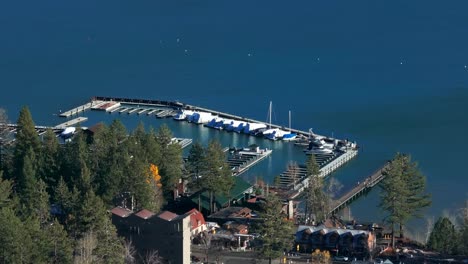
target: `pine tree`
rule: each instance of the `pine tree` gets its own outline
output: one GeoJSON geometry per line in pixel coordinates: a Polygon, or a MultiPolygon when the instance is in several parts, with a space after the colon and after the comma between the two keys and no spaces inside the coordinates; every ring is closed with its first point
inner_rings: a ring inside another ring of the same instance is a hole
{"type": "Polygon", "coordinates": [[[79,212],[77,215],[78,229],[78,236],[81,240],[86,239],[90,236],[97,240],[93,247],[91,247],[92,257],[93,261],[105,263],[122,263],[124,258],[122,242],[117,236],[116,230],[110,221],[109,217],[106,213],[105,207],[101,199],[95,195],[91,189],[83,195],[83,202],[80,207],[79,212]]]}
{"type": "Polygon", "coordinates": [[[47,224],[47,223],[50,218],[50,210],[49,195],[47,192],[46,188],[46,184],[40,179],[37,184],[37,186],[33,193],[32,206],[31,211],[33,212],[33,216],[37,218],[42,227],[43,226],[47,224]]]}
{"type": "Polygon", "coordinates": [[[96,257],[98,263],[123,263],[125,258],[124,254],[123,245],[123,241],[117,236],[117,232],[115,227],[107,216],[104,220],[100,228],[95,231],[98,242],[97,246],[93,253],[96,257]]]}
{"type": "Polygon", "coordinates": [[[310,155],[307,161],[306,166],[307,170],[307,174],[309,178],[309,183],[305,191],[306,197],[306,217],[309,221],[313,213],[316,221],[321,221],[325,220],[328,214],[330,201],[329,197],[325,194],[323,180],[320,176],[320,168],[316,160],[314,155],[310,155]]]}
{"type": "Polygon", "coordinates": [[[36,155],[40,150],[40,142],[39,137],[35,129],[35,125],[32,118],[30,111],[27,107],[23,107],[20,112],[19,117],[17,121],[18,128],[16,136],[15,153],[15,158],[21,161],[23,156],[24,157],[29,150],[30,147],[36,155]]]}
{"type": "Polygon", "coordinates": [[[464,256],[468,255],[468,202],[467,200],[465,208],[462,209],[462,224],[459,233],[459,235],[457,253],[464,256]]]}
{"type": "Polygon", "coordinates": [[[205,156],[203,161],[202,176],[202,184],[205,189],[209,191],[210,195],[210,211],[213,211],[213,197],[215,193],[221,194],[228,195],[232,188],[234,184],[234,180],[232,176],[232,173],[226,161],[226,157],[219,142],[215,140],[209,141],[209,143],[205,151],[205,156]]]}
{"type": "Polygon", "coordinates": [[[393,160],[390,162],[382,172],[385,178],[380,185],[382,189],[380,207],[389,214],[385,220],[392,226],[392,247],[396,241],[394,239],[395,235],[394,228],[397,223],[400,228],[400,236],[403,237],[403,227],[409,219],[419,216],[421,209],[430,205],[429,196],[425,194],[425,177],[420,173],[416,163],[412,162],[409,156],[397,153],[393,160]]]}
{"type": "Polygon", "coordinates": [[[34,208],[34,195],[36,190],[37,180],[36,181],[35,155],[32,149],[33,148],[29,148],[23,158],[23,161],[21,165],[21,170],[18,176],[18,181],[16,190],[18,194],[24,216],[31,215],[34,208]]]}
{"type": "Polygon", "coordinates": [[[4,180],[3,177],[1,170],[0,173],[0,210],[3,208],[10,207],[12,203],[11,198],[11,192],[12,186],[11,181],[7,180],[4,180]]]}
{"type": "Polygon", "coordinates": [[[29,250],[31,246],[31,239],[25,229],[23,223],[15,214],[13,209],[9,208],[1,208],[0,213],[0,263],[31,263],[31,260],[29,256],[29,250]]]}
{"type": "Polygon", "coordinates": [[[176,185],[182,177],[183,173],[182,168],[183,168],[182,159],[182,150],[180,144],[172,144],[172,133],[167,126],[163,124],[157,131],[155,135],[157,143],[160,147],[161,153],[161,159],[158,165],[162,179],[163,190],[166,198],[170,198],[173,194],[174,189],[176,185]]]}
{"type": "Polygon", "coordinates": [[[278,258],[283,255],[283,250],[286,249],[291,248],[293,239],[292,236],[293,231],[292,228],[292,223],[286,220],[286,216],[281,214],[283,204],[276,195],[270,194],[266,202],[262,208],[261,218],[262,217],[264,221],[260,226],[261,239],[263,243],[261,250],[261,255],[264,257],[269,258],[270,264],[272,259],[278,258]]]}
{"type": "Polygon", "coordinates": [[[52,224],[45,227],[44,231],[47,235],[46,250],[45,254],[50,257],[48,263],[54,263],[58,264],[67,263],[72,263],[72,259],[73,249],[72,242],[68,236],[62,225],[56,220],[52,224]]]}
{"type": "Polygon", "coordinates": [[[9,133],[7,124],[9,123],[8,118],[8,116],[5,110],[6,109],[0,108],[0,152],[2,149],[3,145],[5,142],[7,138],[9,133]]]}
{"type": "Polygon", "coordinates": [[[408,191],[408,195],[405,200],[405,205],[408,215],[407,217],[402,219],[399,223],[400,233],[400,237],[403,238],[404,237],[403,228],[405,224],[409,219],[414,217],[418,218],[422,217],[421,211],[425,208],[431,205],[430,195],[425,192],[426,178],[420,171],[416,162],[412,162],[410,156],[405,155],[401,158],[404,159],[404,168],[403,179],[405,183],[406,187],[408,191]]]}
{"type": "Polygon", "coordinates": [[[205,151],[203,147],[199,142],[195,142],[190,149],[187,161],[187,169],[190,173],[194,174],[196,179],[198,180],[199,173],[202,168],[202,164],[204,159],[205,153],[205,151]]]}
{"type": "Polygon", "coordinates": [[[42,146],[39,158],[38,167],[38,178],[43,180],[46,184],[50,193],[56,186],[59,178],[59,143],[57,138],[54,132],[50,129],[48,129],[43,137],[42,146]]]}
{"type": "Polygon", "coordinates": [[[430,249],[446,254],[450,254],[454,253],[456,246],[456,234],[455,227],[451,221],[446,217],[441,217],[435,224],[433,230],[430,235],[427,245],[430,249]]]}

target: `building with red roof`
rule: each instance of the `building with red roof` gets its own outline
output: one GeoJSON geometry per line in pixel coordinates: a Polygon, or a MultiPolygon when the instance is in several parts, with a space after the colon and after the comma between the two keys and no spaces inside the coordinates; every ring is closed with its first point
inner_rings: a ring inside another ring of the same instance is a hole
{"type": "Polygon", "coordinates": [[[186,213],[186,215],[190,215],[192,237],[196,236],[200,233],[208,229],[207,228],[207,227],[203,214],[194,208],[195,209],[193,209],[186,213]]]}
{"type": "Polygon", "coordinates": [[[146,219],[150,218],[155,215],[154,213],[148,210],[144,209],[135,214],[137,217],[147,220],[146,219]]]}

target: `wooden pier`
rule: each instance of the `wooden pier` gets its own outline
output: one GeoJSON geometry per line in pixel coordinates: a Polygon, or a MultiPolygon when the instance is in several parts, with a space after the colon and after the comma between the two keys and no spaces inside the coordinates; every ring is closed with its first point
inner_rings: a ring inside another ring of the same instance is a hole
{"type": "Polygon", "coordinates": [[[335,214],[360,196],[368,191],[375,186],[384,179],[385,176],[381,172],[388,166],[386,164],[383,166],[363,181],[358,183],[355,187],[333,202],[331,207],[330,214],[335,214]]]}

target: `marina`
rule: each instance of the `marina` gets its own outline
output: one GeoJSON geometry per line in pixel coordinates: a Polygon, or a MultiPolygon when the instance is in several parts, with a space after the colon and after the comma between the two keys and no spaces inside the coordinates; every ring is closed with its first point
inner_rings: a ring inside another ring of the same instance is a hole
{"type": "MultiPolygon", "coordinates": [[[[253,131],[246,131],[247,124],[259,124],[264,125],[272,129],[279,129],[283,132],[293,133],[297,134],[297,138],[291,141],[298,141],[306,139],[312,136],[319,138],[328,138],[325,136],[314,134],[311,130],[307,131],[291,128],[285,128],[282,126],[253,119],[243,117],[206,108],[183,103],[176,101],[150,100],[148,99],[135,99],[115,97],[103,97],[98,96],[91,98],[91,101],[83,105],[77,107],[60,115],[62,117],[70,117],[71,115],[65,115],[65,113],[76,112],[78,108],[81,111],[90,110],[103,110],[103,108],[110,112],[117,104],[120,108],[119,113],[125,113],[123,112],[133,113],[137,111],[142,111],[144,107],[149,110],[148,115],[155,113],[156,117],[161,118],[175,116],[178,111],[188,111],[191,113],[198,113],[200,117],[206,112],[211,118],[207,121],[203,120],[203,122],[198,121],[193,121],[193,123],[208,123],[217,118],[232,122],[228,126],[228,130],[253,134],[253,131]],[[237,128],[242,124],[243,129],[237,128]],[[163,108],[160,112],[156,113],[163,108]]],[[[193,120],[187,119],[189,121],[193,120]]]]}
{"type": "MultiPolygon", "coordinates": [[[[110,113],[115,112],[133,114],[131,113],[153,115],[157,118],[173,117],[174,120],[203,125],[207,127],[233,133],[261,137],[275,141],[295,142],[293,146],[297,148],[306,147],[304,155],[314,155],[320,167],[320,177],[326,177],[358,155],[358,147],[356,143],[315,134],[312,130],[305,131],[289,127],[285,128],[271,123],[271,118],[268,123],[227,113],[187,104],[176,101],[147,100],[110,97],[93,97],[88,105],[95,105],[87,109],[96,110],[105,110],[110,113]]],[[[289,166],[280,176],[280,197],[286,200],[297,199],[310,182],[304,165],[289,166]]],[[[228,162],[234,175],[240,175],[272,153],[271,149],[260,153],[238,151],[235,155],[230,155],[228,162]]],[[[189,145],[188,141],[179,141],[184,148],[189,145]]],[[[271,101],[269,114],[271,115],[271,101]]],[[[86,106],[80,106],[81,110],[86,106]]]]}

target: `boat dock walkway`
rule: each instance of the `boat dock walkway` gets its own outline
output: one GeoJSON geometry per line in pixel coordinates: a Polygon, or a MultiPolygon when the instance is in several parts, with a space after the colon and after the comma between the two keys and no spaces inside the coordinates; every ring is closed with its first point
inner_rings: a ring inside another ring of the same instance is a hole
{"type": "Polygon", "coordinates": [[[100,100],[91,100],[91,101],[83,105],[77,107],[65,112],[62,113],[61,112],[59,116],[68,118],[74,115],[76,115],[87,110],[88,110],[97,105],[101,105],[105,103],[104,101],[100,100]]]}
{"type": "Polygon", "coordinates": [[[68,121],[55,126],[54,128],[57,129],[65,129],[66,127],[73,126],[80,123],[87,121],[89,119],[86,117],[78,117],[74,119],[68,121]]]}
{"type": "Polygon", "coordinates": [[[333,202],[330,212],[330,214],[335,214],[358,197],[367,192],[376,185],[383,180],[385,176],[381,172],[387,167],[387,163],[363,181],[358,183],[355,187],[333,202]]]}
{"type": "Polygon", "coordinates": [[[171,141],[171,143],[179,144],[181,147],[183,149],[190,145],[190,143],[191,145],[193,140],[189,138],[172,138],[171,141]]]}

